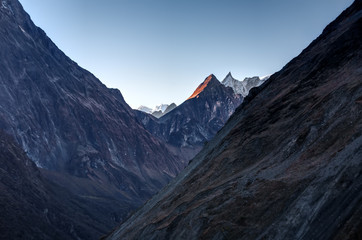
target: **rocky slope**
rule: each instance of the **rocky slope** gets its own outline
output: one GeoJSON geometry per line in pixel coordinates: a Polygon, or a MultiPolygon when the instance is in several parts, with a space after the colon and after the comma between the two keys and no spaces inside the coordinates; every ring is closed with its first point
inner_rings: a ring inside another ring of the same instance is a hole
{"type": "Polygon", "coordinates": [[[108,239],[359,239],[362,235],[362,68],[362,1],[358,0],[334,21],[326,27],[322,34],[305,49],[301,54],[290,62],[280,71],[270,77],[269,81],[251,92],[220,132],[203,149],[183,172],[108,237],[108,239]]]}
{"type": "Polygon", "coordinates": [[[80,67],[61,52],[42,30],[36,27],[17,0],[1,0],[0,11],[0,129],[13,136],[16,141],[48,178],[61,184],[77,195],[84,195],[91,199],[103,198],[105,204],[115,207],[109,212],[99,212],[101,219],[108,219],[106,224],[114,223],[124,218],[129,212],[156,192],[183,168],[182,164],[164,145],[160,140],[154,137],[139,123],[133,111],[125,102],[120,92],[114,89],[109,89],[90,73],[80,67]],[[117,204],[123,206],[120,214],[117,204]],[[107,201],[109,195],[111,200],[107,201]],[[114,204],[115,199],[118,203],[114,204]]]}
{"type": "Polygon", "coordinates": [[[114,215],[123,213],[121,209],[125,207],[115,200],[111,201],[102,199],[91,200],[85,196],[81,196],[75,195],[58,185],[51,183],[45,179],[32,161],[28,158],[23,150],[15,143],[13,138],[9,136],[0,130],[0,222],[0,239],[95,239],[104,234],[109,230],[109,216],[100,212],[113,212],[114,215]],[[117,206],[118,210],[114,210],[107,204],[112,203],[114,208],[117,206]]]}
{"type": "Polygon", "coordinates": [[[243,100],[242,96],[234,93],[232,89],[221,84],[214,75],[210,75],[203,81],[189,98],[183,103],[175,108],[170,112],[158,119],[153,118],[146,114],[140,112],[136,113],[138,118],[150,133],[168,143],[171,150],[185,162],[191,159],[201,148],[206,141],[210,140],[225,123],[231,115],[243,100]]]}

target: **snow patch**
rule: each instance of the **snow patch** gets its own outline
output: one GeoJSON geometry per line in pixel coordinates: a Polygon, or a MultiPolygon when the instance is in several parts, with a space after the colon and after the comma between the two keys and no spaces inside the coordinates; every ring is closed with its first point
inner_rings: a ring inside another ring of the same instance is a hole
{"type": "Polygon", "coordinates": [[[270,73],[269,75],[267,75],[260,77],[261,82],[262,81],[265,81],[269,79],[271,75],[270,73]]]}
{"type": "Polygon", "coordinates": [[[28,39],[32,39],[32,37],[23,29],[25,28],[22,28],[19,24],[18,26],[23,33],[28,39]]]}
{"type": "Polygon", "coordinates": [[[19,27],[23,33],[27,33],[26,32],[19,24],[19,27]]]}

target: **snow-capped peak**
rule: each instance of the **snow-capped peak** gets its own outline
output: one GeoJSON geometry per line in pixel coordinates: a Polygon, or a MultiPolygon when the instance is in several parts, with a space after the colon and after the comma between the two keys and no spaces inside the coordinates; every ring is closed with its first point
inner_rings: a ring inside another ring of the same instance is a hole
{"type": "MultiPolygon", "coordinates": [[[[141,105],[141,106],[136,109],[142,111],[143,111],[143,112],[151,114],[158,113],[159,115],[163,113],[165,113],[166,109],[171,105],[169,104],[162,104],[155,106],[153,109],[146,106],[141,105]]],[[[175,105],[174,103],[173,105],[175,105]]]]}
{"type": "Polygon", "coordinates": [[[246,97],[249,93],[250,89],[259,86],[264,82],[271,76],[269,75],[265,76],[261,78],[257,77],[252,77],[246,78],[242,81],[240,81],[232,77],[231,73],[229,72],[222,82],[225,86],[230,87],[234,90],[235,93],[240,94],[244,97],[246,97]]]}
{"type": "Polygon", "coordinates": [[[155,107],[152,111],[152,112],[161,111],[163,114],[167,108],[169,105],[170,104],[161,104],[156,106],[155,107]]]}
{"type": "Polygon", "coordinates": [[[139,110],[143,112],[151,114],[152,113],[152,109],[146,106],[140,105],[142,106],[140,106],[136,109],[139,110]]]}
{"type": "Polygon", "coordinates": [[[226,76],[222,82],[225,86],[227,86],[232,87],[234,82],[238,80],[234,79],[230,71],[226,76]]]}

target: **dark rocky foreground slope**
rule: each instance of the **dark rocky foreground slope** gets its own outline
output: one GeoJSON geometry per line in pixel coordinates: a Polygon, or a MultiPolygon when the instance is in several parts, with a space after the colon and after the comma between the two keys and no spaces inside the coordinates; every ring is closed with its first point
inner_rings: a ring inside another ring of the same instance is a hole
{"type": "MultiPolygon", "coordinates": [[[[67,188],[75,195],[85,197],[90,201],[98,202],[100,200],[109,207],[108,211],[99,211],[99,217],[105,221],[97,230],[99,234],[109,231],[113,225],[125,218],[130,211],[141,204],[156,192],[181,170],[185,166],[164,145],[160,140],[154,137],[139,123],[133,111],[126,103],[118,90],[109,89],[90,73],[80,67],[59,50],[40,28],[36,27],[17,0],[0,0],[0,129],[11,135],[26,153],[28,157],[40,167],[47,178],[67,188]]],[[[83,205],[91,211],[92,204],[83,205]]],[[[84,223],[94,221],[84,217],[84,223]]],[[[28,225],[34,224],[29,220],[28,225]]]]}
{"type": "MultiPolygon", "coordinates": [[[[115,200],[94,199],[90,199],[85,196],[81,196],[75,195],[63,188],[46,180],[32,161],[28,158],[23,150],[15,143],[14,139],[0,130],[0,239],[97,239],[97,236],[109,229],[109,223],[108,216],[101,212],[118,212],[111,208],[117,207],[121,209],[125,207],[115,200]]],[[[119,215],[122,210],[118,210],[119,215]]]]}
{"type": "Polygon", "coordinates": [[[243,100],[242,96],[236,93],[229,87],[225,87],[215,76],[211,74],[203,81],[189,98],[184,102],[165,115],[158,119],[146,113],[140,111],[136,111],[139,120],[151,134],[161,139],[168,144],[169,149],[177,155],[182,161],[186,163],[200,151],[205,142],[209,140],[223,127],[226,122],[243,100]]]}
{"type": "Polygon", "coordinates": [[[351,7],[346,10],[333,22],[326,27],[322,34],[300,54],[259,88],[251,92],[220,132],[203,149],[183,172],[110,235],[107,239],[361,239],[362,233],[362,50],[362,1],[355,1],[351,7]]]}

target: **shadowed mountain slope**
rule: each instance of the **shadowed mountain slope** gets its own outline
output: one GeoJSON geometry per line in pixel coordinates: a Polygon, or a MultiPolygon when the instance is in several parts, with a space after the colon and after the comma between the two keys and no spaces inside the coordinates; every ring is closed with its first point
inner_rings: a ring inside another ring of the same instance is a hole
{"type": "Polygon", "coordinates": [[[114,214],[122,214],[124,206],[115,200],[103,198],[91,199],[86,196],[79,196],[72,193],[56,184],[50,183],[45,179],[32,161],[28,158],[23,150],[14,142],[13,138],[9,136],[0,130],[0,223],[0,239],[98,239],[100,235],[105,234],[110,227],[110,216],[101,212],[111,212],[114,214]],[[111,208],[119,208],[117,211],[111,208]]]}
{"type": "Polygon", "coordinates": [[[183,172],[110,235],[107,239],[359,239],[362,235],[362,67],[362,1],[357,0],[334,21],[326,27],[322,34],[297,57],[248,96],[222,129],[203,149],[183,172]]]}
{"type": "Polygon", "coordinates": [[[138,121],[133,111],[126,103],[118,90],[109,89],[90,73],[80,67],[57,48],[41,29],[35,26],[28,15],[17,0],[0,0],[0,129],[13,136],[15,140],[48,178],[59,183],[77,195],[83,195],[93,200],[101,198],[114,210],[110,211],[99,211],[99,218],[108,220],[105,224],[109,229],[117,222],[125,218],[130,211],[141,204],[156,192],[180,171],[185,166],[164,145],[160,140],[152,136],[138,121]],[[116,206],[122,205],[122,210],[116,206]],[[109,195],[112,199],[107,201],[109,195]],[[117,205],[112,201],[118,201],[117,205]]]}

